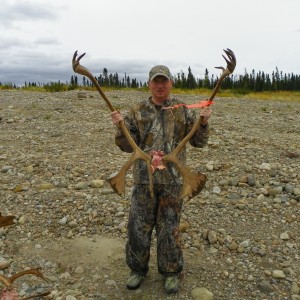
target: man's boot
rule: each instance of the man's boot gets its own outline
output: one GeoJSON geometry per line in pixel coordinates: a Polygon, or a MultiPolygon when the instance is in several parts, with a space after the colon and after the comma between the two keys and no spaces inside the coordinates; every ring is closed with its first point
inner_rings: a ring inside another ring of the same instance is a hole
{"type": "Polygon", "coordinates": [[[126,285],[128,289],[133,290],[138,288],[142,282],[145,276],[143,275],[138,274],[134,273],[131,273],[130,276],[127,281],[127,285],[126,285]]]}
{"type": "Polygon", "coordinates": [[[177,274],[173,274],[175,275],[170,275],[166,277],[165,284],[165,290],[167,294],[177,293],[179,289],[179,279],[177,274]]]}

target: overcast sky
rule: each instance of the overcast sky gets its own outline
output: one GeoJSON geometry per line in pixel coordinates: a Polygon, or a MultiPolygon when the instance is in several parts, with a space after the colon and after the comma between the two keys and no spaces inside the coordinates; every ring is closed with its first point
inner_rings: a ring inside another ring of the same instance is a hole
{"type": "Polygon", "coordinates": [[[220,74],[215,66],[227,66],[222,57],[223,49],[230,48],[235,52],[237,59],[236,75],[259,70],[270,74],[276,67],[285,73],[300,74],[300,0],[203,0],[154,0],[148,1],[136,0],[0,0],[0,82],[22,84],[26,81],[46,83],[52,81],[69,81],[74,74],[71,65],[71,60],[74,52],[87,53],[80,63],[85,66],[95,75],[102,73],[103,68],[107,68],[109,73],[117,73],[122,77],[125,72],[132,78],[136,78],[143,81],[147,79],[149,69],[156,64],[166,64],[174,75],[182,70],[186,74],[189,66],[196,77],[203,76],[206,67],[211,73],[220,74]]]}

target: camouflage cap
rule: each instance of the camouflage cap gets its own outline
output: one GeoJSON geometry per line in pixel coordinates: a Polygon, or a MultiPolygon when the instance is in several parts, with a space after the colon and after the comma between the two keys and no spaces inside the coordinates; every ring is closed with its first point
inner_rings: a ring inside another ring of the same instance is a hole
{"type": "Polygon", "coordinates": [[[171,80],[172,76],[170,72],[169,68],[163,65],[157,65],[152,68],[149,73],[149,80],[153,80],[156,76],[163,76],[171,80]]]}

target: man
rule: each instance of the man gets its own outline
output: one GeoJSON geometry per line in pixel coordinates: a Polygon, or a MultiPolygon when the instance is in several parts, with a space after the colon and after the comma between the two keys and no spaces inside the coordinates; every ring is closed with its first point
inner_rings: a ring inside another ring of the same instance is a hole
{"type": "MultiPolygon", "coordinates": [[[[173,83],[171,74],[167,66],[159,65],[150,69],[148,85],[151,93],[151,98],[139,102],[123,119],[137,145],[144,151],[156,159],[158,163],[153,169],[154,197],[150,197],[149,180],[145,162],[141,160],[136,161],[133,167],[133,186],[131,204],[128,223],[128,241],[126,245],[126,261],[131,270],[130,276],[127,282],[127,289],[138,289],[148,270],[152,232],[155,226],[157,237],[157,256],[158,270],[165,278],[165,289],[168,294],[175,293],[179,290],[179,275],[183,268],[183,258],[181,246],[181,237],[179,229],[182,202],[179,198],[182,184],[180,175],[173,164],[164,165],[161,160],[164,155],[170,153],[189,132],[197,118],[193,112],[183,106],[170,110],[168,107],[183,103],[175,99],[170,99],[170,94],[173,83]]],[[[190,140],[190,144],[195,147],[203,147],[208,141],[208,120],[212,111],[206,107],[201,109],[202,122],[195,134],[190,140]]],[[[118,124],[124,117],[116,111],[111,114],[113,123],[117,126],[115,140],[121,151],[132,152],[132,149],[118,124]]],[[[185,163],[186,155],[185,149],[178,155],[181,162],[185,163]]]]}

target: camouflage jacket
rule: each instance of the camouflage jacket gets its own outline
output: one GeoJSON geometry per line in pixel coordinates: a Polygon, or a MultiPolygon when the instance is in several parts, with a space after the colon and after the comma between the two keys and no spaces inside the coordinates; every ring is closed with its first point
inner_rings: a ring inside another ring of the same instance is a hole
{"type": "MultiPolygon", "coordinates": [[[[129,130],[136,143],[144,152],[149,153],[153,150],[158,150],[162,151],[166,154],[170,153],[189,132],[197,119],[196,112],[181,106],[175,109],[163,109],[152,102],[150,97],[149,99],[140,101],[137,105],[133,107],[124,118],[125,125],[129,130]]],[[[166,169],[160,170],[155,170],[153,177],[154,183],[165,184],[177,184],[181,182],[181,177],[174,164],[168,163],[166,169]]],[[[134,164],[133,169],[133,181],[137,184],[148,184],[148,174],[145,162],[141,160],[137,160],[134,164]]],[[[208,137],[208,124],[207,127],[200,126],[189,142],[193,147],[203,147],[207,143],[208,137]]],[[[117,128],[115,139],[117,145],[123,152],[132,152],[132,149],[123,133],[121,129],[117,128]]],[[[182,103],[175,99],[171,99],[164,102],[163,107],[171,106],[182,103]]],[[[184,148],[178,156],[179,159],[185,166],[186,162],[186,148],[184,148]]]]}

